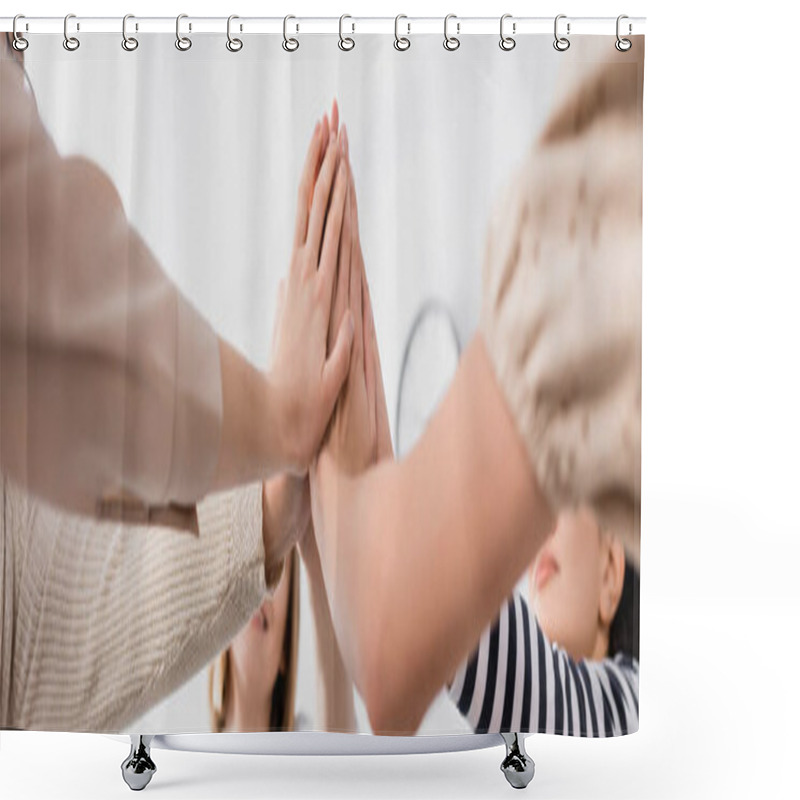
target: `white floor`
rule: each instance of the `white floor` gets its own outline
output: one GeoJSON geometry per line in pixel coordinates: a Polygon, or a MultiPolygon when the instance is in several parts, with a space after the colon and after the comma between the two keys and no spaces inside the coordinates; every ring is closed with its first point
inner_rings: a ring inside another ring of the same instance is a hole
{"type": "MultiPolygon", "coordinates": [[[[800,708],[800,684],[796,678],[794,648],[787,636],[800,621],[800,599],[779,597],[761,602],[701,600],[694,604],[647,604],[643,616],[642,724],[638,734],[621,739],[601,741],[536,736],[528,739],[528,749],[537,763],[536,775],[526,794],[538,798],[621,798],[797,797],[797,713],[800,708]]],[[[354,798],[472,798],[509,797],[510,790],[499,770],[502,747],[482,751],[431,755],[332,757],[233,756],[153,751],[158,770],[146,795],[164,798],[354,798]]],[[[3,732],[0,742],[0,795],[4,798],[104,798],[129,796],[118,769],[128,747],[105,736],[3,732]]]]}

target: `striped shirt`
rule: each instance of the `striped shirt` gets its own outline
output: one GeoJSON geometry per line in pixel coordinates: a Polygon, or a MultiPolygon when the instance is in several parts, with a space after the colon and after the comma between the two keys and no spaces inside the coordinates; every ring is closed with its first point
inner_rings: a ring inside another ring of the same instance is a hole
{"type": "Polygon", "coordinates": [[[527,732],[554,733],[590,737],[602,737],[628,734],[638,731],[639,664],[637,660],[622,654],[599,661],[585,660],[575,661],[560,647],[548,641],[523,597],[515,592],[502,609],[494,624],[484,632],[477,649],[459,668],[448,691],[450,696],[476,733],[501,732],[527,732]]]}

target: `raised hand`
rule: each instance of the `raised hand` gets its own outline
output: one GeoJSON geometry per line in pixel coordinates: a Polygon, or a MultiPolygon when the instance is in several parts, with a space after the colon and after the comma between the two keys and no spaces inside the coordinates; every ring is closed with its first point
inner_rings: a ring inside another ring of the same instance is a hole
{"type": "MultiPolygon", "coordinates": [[[[349,307],[354,319],[355,331],[348,376],[338,401],[320,452],[310,471],[312,514],[317,540],[326,538],[325,523],[334,521],[329,518],[331,507],[323,498],[335,495],[335,481],[341,476],[355,476],[380,460],[392,456],[392,447],[371,303],[358,230],[358,212],[352,172],[348,162],[348,186],[347,201],[343,216],[339,258],[340,263],[329,330],[329,347],[337,326],[349,307]]],[[[341,134],[345,144],[345,154],[349,156],[347,132],[344,127],[341,134]]]]}
{"type": "MultiPolygon", "coordinates": [[[[306,533],[311,522],[309,485],[307,475],[300,476],[284,472],[264,482],[262,497],[262,527],[268,583],[270,578],[270,570],[285,557],[296,543],[309,538],[306,533]]],[[[285,280],[281,280],[278,290],[272,341],[273,359],[284,312],[286,287],[285,280]]]]}
{"type": "Polygon", "coordinates": [[[299,475],[304,474],[318,448],[348,371],[355,326],[349,309],[337,316],[337,327],[329,347],[329,333],[333,292],[338,270],[337,260],[348,179],[341,138],[330,130],[326,122],[315,127],[299,187],[292,259],[286,282],[284,308],[275,343],[275,353],[270,376],[280,410],[281,428],[279,432],[285,469],[299,475]]]}

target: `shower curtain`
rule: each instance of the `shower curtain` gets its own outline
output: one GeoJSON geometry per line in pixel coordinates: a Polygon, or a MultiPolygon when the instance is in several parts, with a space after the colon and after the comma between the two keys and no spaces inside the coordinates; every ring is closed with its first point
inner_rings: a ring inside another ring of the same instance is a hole
{"type": "Polygon", "coordinates": [[[638,637],[641,374],[641,130],[644,36],[621,48],[613,32],[562,39],[531,34],[499,49],[497,36],[410,36],[410,47],[385,35],[311,36],[248,35],[233,24],[232,33],[134,33],[78,33],[29,35],[24,49],[9,33],[2,51],[1,431],[3,514],[0,558],[0,728],[176,733],[245,730],[313,730],[431,734],[539,730],[591,737],[631,733],[638,728],[638,637]],[[347,370],[307,459],[240,466],[263,428],[252,420],[262,407],[247,394],[234,410],[228,372],[270,377],[291,323],[307,333],[290,275],[318,222],[313,278],[320,281],[328,358],[333,359],[341,318],[347,370]],[[231,476],[224,481],[221,451],[239,436],[231,476]],[[276,532],[284,503],[300,507],[287,531],[276,532]],[[354,461],[344,464],[361,432],[371,440],[354,461]],[[267,551],[276,538],[288,544],[272,564],[267,551]],[[359,429],[359,386],[368,405],[359,429]]]}

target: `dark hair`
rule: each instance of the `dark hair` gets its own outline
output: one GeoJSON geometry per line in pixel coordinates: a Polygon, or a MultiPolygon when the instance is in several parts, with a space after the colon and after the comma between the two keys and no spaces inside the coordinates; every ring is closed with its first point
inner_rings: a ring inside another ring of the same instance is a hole
{"type": "Polygon", "coordinates": [[[610,627],[608,655],[613,658],[618,652],[639,660],[639,572],[626,557],[622,593],[617,610],[610,627]]]}

